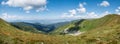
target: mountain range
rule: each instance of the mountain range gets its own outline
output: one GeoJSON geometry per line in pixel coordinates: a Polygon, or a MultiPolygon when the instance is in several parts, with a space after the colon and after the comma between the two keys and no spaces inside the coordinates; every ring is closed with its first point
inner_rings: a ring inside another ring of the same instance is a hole
{"type": "Polygon", "coordinates": [[[70,22],[65,22],[53,24],[45,25],[39,23],[35,23],[19,22],[7,22],[2,19],[0,19],[0,43],[3,44],[120,44],[120,15],[114,14],[110,14],[108,15],[107,15],[101,18],[93,19],[84,19],[74,20],[70,22]],[[48,32],[49,30],[49,33],[46,34],[46,32],[48,32]],[[74,36],[75,34],[79,34],[75,36],[74,36]]]}

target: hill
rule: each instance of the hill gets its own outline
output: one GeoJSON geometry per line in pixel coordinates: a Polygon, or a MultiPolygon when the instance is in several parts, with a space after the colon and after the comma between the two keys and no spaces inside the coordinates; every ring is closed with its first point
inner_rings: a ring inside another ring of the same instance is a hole
{"type": "Polygon", "coordinates": [[[120,44],[120,34],[119,36],[120,32],[120,22],[119,18],[120,20],[120,15],[112,14],[108,15],[103,17],[103,18],[91,20],[86,20],[84,21],[80,24],[82,28],[79,30],[84,31],[86,32],[82,34],[81,33],[81,37],[80,35],[82,41],[87,42],[85,43],[99,44],[120,44]]]}
{"type": "Polygon", "coordinates": [[[22,22],[13,22],[11,23],[10,24],[15,27],[24,31],[26,31],[36,33],[41,33],[43,32],[39,31],[40,29],[40,27],[38,31],[32,24],[30,26],[30,23],[22,22]]]}
{"type": "Polygon", "coordinates": [[[21,30],[14,27],[7,22],[1,19],[0,20],[0,43],[3,44],[120,44],[120,19],[119,21],[120,17],[120,16],[115,14],[112,14],[105,16],[101,18],[95,19],[89,19],[77,20],[72,22],[68,24],[58,28],[59,29],[52,31],[57,33],[58,31],[58,34],[53,35],[51,34],[52,35],[39,34],[33,33],[22,31],[21,30]],[[63,30],[66,29],[67,27],[68,29],[67,28],[68,33],[72,33],[75,31],[85,32],[77,36],[65,35],[67,34],[63,35],[63,34],[61,35],[60,33],[65,31],[63,30]]]}
{"type": "Polygon", "coordinates": [[[88,43],[93,44],[120,44],[119,40],[120,42],[120,34],[119,36],[120,32],[120,22],[119,18],[120,20],[120,15],[114,14],[110,14],[108,15],[107,15],[101,18],[95,19],[83,19],[82,21],[80,20],[77,22],[73,22],[69,24],[59,28],[58,29],[53,32],[55,32],[59,34],[64,33],[64,34],[61,35],[64,35],[66,35],[72,32],[68,30],[70,30],[75,31],[77,32],[78,31],[83,32],[85,32],[77,36],[78,40],[76,41],[80,41],[78,42],[85,44],[90,44],[88,43]],[[67,33],[65,33],[65,28],[66,29],[67,27],[67,33]],[[77,31],[76,30],[76,27],[78,27],[80,28],[77,28],[77,31]]]}
{"type": "Polygon", "coordinates": [[[15,27],[24,31],[26,31],[36,33],[46,33],[46,34],[61,26],[68,24],[70,22],[62,22],[51,24],[49,24],[45,25],[47,24],[34,23],[22,22],[11,22],[10,24],[15,27]]]}
{"type": "MultiPolygon", "coordinates": [[[[111,26],[112,25],[120,25],[115,23],[120,20],[118,20],[120,17],[120,16],[115,14],[111,14],[106,16],[105,16],[101,18],[95,19],[87,19],[77,20],[70,23],[64,26],[58,28],[53,32],[59,33],[63,32],[67,27],[68,31],[71,27],[72,28],[80,27],[78,29],[82,32],[91,30],[97,28],[103,27],[107,25],[111,26]]],[[[73,29],[73,30],[74,30],[75,29],[73,29]]]]}
{"type": "Polygon", "coordinates": [[[40,34],[33,33],[22,31],[21,30],[14,27],[7,22],[1,19],[0,20],[0,44],[44,44],[42,43],[49,44],[57,44],[61,42],[62,43],[64,43],[64,39],[63,41],[61,37],[60,39],[55,36],[48,35],[40,34]]]}

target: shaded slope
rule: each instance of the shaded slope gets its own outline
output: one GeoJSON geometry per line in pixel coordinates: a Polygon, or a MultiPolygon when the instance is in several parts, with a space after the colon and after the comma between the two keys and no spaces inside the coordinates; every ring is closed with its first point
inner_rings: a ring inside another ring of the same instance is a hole
{"type": "Polygon", "coordinates": [[[38,23],[33,23],[21,22],[11,22],[11,25],[24,31],[26,31],[36,33],[48,33],[52,31],[58,27],[68,24],[70,22],[61,22],[53,24],[46,25],[38,23]]]}
{"type": "Polygon", "coordinates": [[[24,31],[26,31],[36,33],[41,33],[41,31],[38,31],[41,29],[37,30],[33,25],[28,24],[30,23],[20,22],[12,22],[11,25],[15,27],[24,31]]]}

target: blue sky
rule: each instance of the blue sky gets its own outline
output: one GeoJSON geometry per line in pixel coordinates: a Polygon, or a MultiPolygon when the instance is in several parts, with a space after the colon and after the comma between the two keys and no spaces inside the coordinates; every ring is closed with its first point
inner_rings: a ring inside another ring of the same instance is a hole
{"type": "Polygon", "coordinates": [[[74,19],[78,18],[76,19],[81,18],[96,18],[101,17],[107,14],[111,14],[110,13],[112,14],[117,13],[115,14],[120,14],[120,0],[0,0],[0,17],[6,20],[34,20],[38,19],[36,20],[47,19],[74,19]]]}

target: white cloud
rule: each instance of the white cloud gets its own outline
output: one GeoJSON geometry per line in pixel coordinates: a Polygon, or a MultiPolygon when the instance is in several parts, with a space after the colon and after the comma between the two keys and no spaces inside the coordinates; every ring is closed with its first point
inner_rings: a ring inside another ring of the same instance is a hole
{"type": "Polygon", "coordinates": [[[101,16],[102,17],[112,13],[108,12],[110,11],[106,11],[102,13],[101,16]]]}
{"type": "Polygon", "coordinates": [[[63,13],[61,17],[65,18],[68,17],[72,17],[74,16],[67,14],[69,13],[63,13]]]}
{"type": "Polygon", "coordinates": [[[88,12],[90,13],[86,13],[85,15],[79,15],[71,16],[67,14],[69,13],[63,13],[65,14],[61,16],[64,18],[68,18],[81,19],[86,19],[99,18],[103,16],[100,16],[94,12],[88,12]]]}
{"type": "Polygon", "coordinates": [[[63,13],[61,17],[64,17],[71,18],[69,17],[76,18],[78,13],[81,13],[79,14],[84,13],[86,12],[86,8],[83,6],[87,4],[88,3],[84,2],[79,4],[79,8],[70,10],[66,13],[63,13]]]}
{"type": "Polygon", "coordinates": [[[85,13],[86,11],[86,7],[85,9],[83,5],[85,4],[79,4],[79,8],[77,8],[77,11],[80,13],[85,13]]]}
{"type": "Polygon", "coordinates": [[[120,6],[117,8],[120,9],[120,6]]]}
{"type": "Polygon", "coordinates": [[[42,7],[37,9],[36,8],[36,12],[44,11],[45,10],[49,10],[45,8],[47,7],[45,6],[42,7]]]}
{"type": "Polygon", "coordinates": [[[105,7],[111,6],[110,5],[108,1],[104,1],[99,5],[105,7]]]}
{"type": "Polygon", "coordinates": [[[1,2],[2,5],[6,5],[5,4],[4,0],[3,2],[1,2]]]}
{"type": "Polygon", "coordinates": [[[30,11],[26,11],[26,13],[30,13],[30,11]]]}
{"type": "Polygon", "coordinates": [[[86,8],[80,8],[76,10],[80,13],[85,13],[86,12],[86,8]]]}
{"type": "Polygon", "coordinates": [[[87,13],[88,14],[84,17],[87,18],[100,18],[100,16],[94,12],[91,12],[87,13]]]}
{"type": "Polygon", "coordinates": [[[92,12],[88,13],[88,16],[98,16],[94,13],[96,12],[92,12]]]}
{"type": "Polygon", "coordinates": [[[6,19],[15,19],[20,18],[14,15],[8,15],[8,13],[2,13],[1,18],[6,19]]]}
{"type": "Polygon", "coordinates": [[[104,14],[110,14],[110,12],[109,11],[105,11],[104,14]]]}
{"type": "Polygon", "coordinates": [[[72,16],[76,15],[76,10],[74,8],[73,10],[69,10],[70,16],[72,16]]]}
{"type": "MultiPolygon", "coordinates": [[[[47,0],[9,0],[5,2],[4,1],[0,4],[5,5],[7,5],[11,7],[20,7],[27,11],[33,9],[37,10],[41,11],[45,10],[47,2],[47,0]]],[[[37,12],[38,12],[39,11],[37,11],[37,12]]]]}
{"type": "Polygon", "coordinates": [[[23,9],[27,11],[33,9],[33,7],[31,6],[27,6],[23,8],[23,9]]]}
{"type": "Polygon", "coordinates": [[[115,8],[115,13],[120,15],[120,6],[118,7],[117,8],[116,10],[115,8]]]}
{"type": "Polygon", "coordinates": [[[119,9],[114,10],[117,12],[119,12],[119,9]]]}

